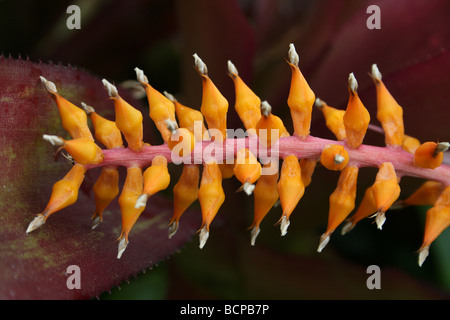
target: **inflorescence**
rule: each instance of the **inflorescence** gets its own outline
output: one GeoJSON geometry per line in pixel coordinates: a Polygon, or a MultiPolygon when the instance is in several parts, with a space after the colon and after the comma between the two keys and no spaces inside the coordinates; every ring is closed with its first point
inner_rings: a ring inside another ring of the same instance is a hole
{"type": "Polygon", "coordinates": [[[50,215],[76,202],[79,190],[87,170],[102,167],[101,173],[93,187],[96,209],[92,217],[94,229],[102,220],[102,212],[118,196],[122,220],[122,230],[119,236],[118,259],[122,256],[129,242],[129,235],[151,196],[167,188],[170,183],[169,162],[183,166],[182,174],[173,189],[173,216],[169,224],[169,238],[176,234],[182,214],[198,199],[201,207],[202,221],[199,231],[201,249],[208,239],[211,224],[225,200],[222,181],[235,176],[242,185],[239,190],[254,198],[254,217],[251,227],[251,245],[255,244],[261,222],[272,207],[279,203],[283,212],[279,221],[282,236],[287,233],[291,215],[311,181],[317,163],[330,170],[341,172],[337,186],[329,198],[328,226],[321,236],[317,252],[322,251],[339,225],[343,224],[342,234],[349,232],[363,218],[374,218],[379,230],[386,221],[386,210],[411,205],[429,205],[422,245],[419,249],[419,266],[426,258],[431,244],[450,223],[450,167],[441,163],[450,143],[422,142],[404,133],[403,110],[386,88],[377,65],[372,65],[371,74],[377,93],[377,116],[385,136],[385,147],[364,145],[363,140],[370,125],[370,115],[357,94],[358,83],[352,72],[348,78],[349,99],[345,111],[334,108],[315,96],[298,67],[299,57],[293,44],[290,43],[287,61],[292,71],[290,91],[287,101],[291,114],[294,132],[290,134],[280,118],[273,114],[269,103],[260,99],[241,79],[233,63],[228,60],[228,72],[235,85],[236,100],[235,109],[247,131],[245,138],[227,137],[227,122],[228,102],[209,77],[206,64],[194,53],[194,65],[201,78],[203,91],[200,111],[185,106],[167,92],[161,93],[153,88],[142,70],[135,68],[137,79],[145,90],[148,99],[150,116],[164,140],[164,145],[153,146],[143,141],[143,117],[140,111],[121,98],[116,87],[105,79],[101,81],[115,106],[115,121],[105,119],[92,107],[82,102],[80,108],[59,95],[53,82],[40,77],[44,87],[56,101],[64,128],[72,138],[67,140],[55,135],[43,135],[44,139],[60,150],[64,149],[73,165],[70,171],[60,180],[54,184],[48,205],[28,226],[27,233],[41,227],[50,215]],[[362,167],[377,167],[378,171],[374,183],[367,189],[355,213],[349,217],[355,207],[358,172],[362,167]],[[310,135],[311,115],[314,107],[322,112],[327,126],[335,136],[336,140],[321,139],[310,135]],[[424,184],[408,198],[400,200],[400,181],[403,176],[424,178],[424,184]],[[120,193],[118,167],[125,166],[127,173],[124,185],[120,193]],[[95,135],[89,129],[87,118],[91,119],[95,135]],[[105,149],[100,148],[96,141],[104,145],[105,149]]]}

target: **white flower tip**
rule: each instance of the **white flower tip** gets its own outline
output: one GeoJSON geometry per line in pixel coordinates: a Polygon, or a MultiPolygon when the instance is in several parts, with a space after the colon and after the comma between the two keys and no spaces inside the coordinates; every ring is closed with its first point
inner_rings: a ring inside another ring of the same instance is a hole
{"type": "Polygon", "coordinates": [[[178,225],[179,225],[178,221],[174,221],[169,227],[168,232],[168,237],[169,239],[173,237],[176,233],[178,229],[178,225]]]}
{"type": "Polygon", "coordinates": [[[315,106],[320,109],[321,108],[325,105],[326,105],[326,102],[319,98],[316,98],[314,103],[314,107],[315,106]]]}
{"type": "Polygon", "coordinates": [[[298,66],[299,60],[299,56],[297,52],[293,43],[292,42],[289,46],[288,55],[289,62],[293,65],[298,66]]]}
{"type": "Polygon", "coordinates": [[[171,132],[173,133],[177,128],[178,130],[178,125],[176,121],[175,120],[167,119],[165,121],[167,129],[171,132]]]}
{"type": "Polygon", "coordinates": [[[351,231],[354,228],[355,224],[353,222],[349,221],[342,227],[341,231],[341,235],[344,235],[351,231]]]}
{"type": "Polygon", "coordinates": [[[26,233],[29,233],[39,228],[44,224],[45,224],[45,216],[43,215],[37,215],[31,222],[28,226],[26,233]]]}
{"type": "Polygon", "coordinates": [[[353,73],[350,73],[348,79],[348,84],[351,91],[356,92],[358,88],[358,83],[353,73]]]}
{"type": "Polygon", "coordinates": [[[201,60],[199,56],[196,53],[193,55],[194,59],[194,66],[197,71],[202,75],[207,75],[208,72],[206,64],[201,60]]]}
{"type": "Polygon", "coordinates": [[[122,255],[126,249],[128,244],[128,240],[124,237],[120,239],[118,246],[118,252],[117,259],[120,259],[122,255]]]}
{"type": "Polygon", "coordinates": [[[92,230],[96,228],[101,222],[101,220],[99,216],[96,216],[92,221],[92,226],[91,228],[92,230]]]}
{"type": "Polygon", "coordinates": [[[376,225],[377,223],[377,228],[381,230],[386,220],[386,217],[384,212],[380,211],[379,210],[376,214],[375,219],[376,225]]]}
{"type": "Polygon", "coordinates": [[[53,82],[49,81],[42,76],[40,76],[40,79],[47,91],[48,91],[52,93],[57,93],[57,90],[55,84],[53,82]]]}
{"type": "Polygon", "coordinates": [[[116,87],[105,79],[103,79],[102,82],[110,97],[114,97],[118,96],[118,91],[116,87]]]}
{"type": "Polygon", "coordinates": [[[445,152],[450,148],[450,143],[448,142],[439,142],[436,147],[436,153],[445,152]]]}
{"type": "Polygon", "coordinates": [[[421,248],[419,252],[418,263],[419,267],[421,267],[425,261],[426,259],[429,254],[429,248],[430,247],[426,246],[422,248],[421,248]]]}
{"type": "Polygon", "coordinates": [[[142,83],[148,83],[148,79],[145,75],[143,71],[143,70],[140,69],[136,67],[134,70],[135,70],[136,74],[137,80],[142,83]]]}
{"type": "Polygon", "coordinates": [[[374,79],[380,81],[382,78],[382,76],[376,64],[372,64],[371,70],[371,74],[374,79]]]}
{"type": "Polygon", "coordinates": [[[246,194],[250,196],[255,188],[255,185],[251,183],[247,182],[245,182],[243,186],[243,190],[246,194]]]}
{"type": "Polygon", "coordinates": [[[265,116],[269,116],[269,115],[271,112],[272,108],[268,102],[266,101],[262,101],[261,104],[261,113],[265,116]]]}
{"type": "Polygon", "coordinates": [[[316,251],[320,253],[325,247],[329,242],[330,238],[330,235],[328,233],[324,233],[321,237],[319,243],[319,245],[316,251]]]}
{"type": "Polygon", "coordinates": [[[54,146],[59,146],[57,147],[64,145],[64,143],[63,139],[55,135],[53,135],[43,134],[43,139],[48,142],[49,142],[54,146]]]}
{"type": "Polygon", "coordinates": [[[260,232],[260,228],[258,227],[253,227],[251,231],[251,246],[254,246],[255,244],[256,239],[260,232]]]}
{"type": "Polygon", "coordinates": [[[206,243],[209,236],[209,232],[207,226],[203,226],[203,227],[200,232],[199,239],[200,241],[199,248],[202,249],[206,243]]]}
{"type": "Polygon", "coordinates": [[[166,98],[174,102],[178,101],[177,100],[174,96],[166,91],[163,92],[163,93],[166,98]]]}
{"type": "Polygon", "coordinates": [[[336,154],[334,158],[334,164],[338,165],[342,164],[345,160],[345,157],[342,156],[338,154],[336,154]]]}
{"type": "Polygon", "coordinates": [[[90,114],[95,112],[95,109],[91,106],[90,106],[83,102],[81,102],[81,105],[83,109],[86,113],[86,114],[90,115],[90,114]]]}
{"type": "Polygon", "coordinates": [[[227,64],[228,68],[228,72],[232,75],[238,76],[236,75],[238,75],[238,71],[234,64],[229,60],[228,60],[227,64]]]}
{"type": "Polygon", "coordinates": [[[142,207],[145,207],[148,199],[148,195],[146,194],[142,194],[137,200],[135,204],[135,209],[138,209],[142,207]]]}
{"type": "Polygon", "coordinates": [[[285,236],[287,234],[287,230],[290,224],[290,223],[289,219],[285,216],[283,216],[281,220],[280,228],[281,234],[281,236],[285,236]]]}

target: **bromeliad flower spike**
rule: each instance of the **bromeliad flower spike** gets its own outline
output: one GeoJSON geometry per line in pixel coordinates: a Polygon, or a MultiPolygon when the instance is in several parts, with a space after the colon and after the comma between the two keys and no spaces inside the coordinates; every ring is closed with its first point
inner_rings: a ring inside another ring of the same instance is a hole
{"type": "Polygon", "coordinates": [[[236,66],[229,60],[228,72],[235,87],[236,96],[235,109],[248,133],[244,138],[227,137],[227,115],[229,104],[208,74],[208,68],[198,55],[194,54],[194,65],[201,79],[203,93],[200,111],[183,105],[167,92],[160,93],[151,86],[143,71],[135,68],[137,79],[145,90],[148,98],[150,116],[164,140],[164,144],[155,146],[143,141],[143,114],[120,96],[116,87],[104,78],[102,82],[114,105],[115,121],[108,120],[95,112],[95,108],[83,103],[79,108],[61,96],[51,81],[41,77],[43,86],[54,99],[59,110],[63,126],[72,139],[66,139],[48,132],[43,138],[57,148],[56,153],[64,149],[73,166],[70,171],[59,181],[55,183],[47,207],[32,220],[26,231],[28,233],[42,226],[52,214],[76,202],[79,189],[88,170],[101,167],[102,171],[93,188],[96,208],[92,215],[94,229],[102,220],[102,211],[118,196],[122,219],[122,229],[118,237],[118,258],[122,258],[131,237],[133,228],[151,196],[170,187],[170,165],[183,165],[182,174],[173,189],[173,217],[168,223],[169,239],[176,233],[184,212],[198,199],[201,208],[202,222],[199,228],[200,248],[206,245],[215,218],[226,198],[223,181],[234,176],[242,185],[236,192],[243,191],[254,200],[254,217],[251,227],[251,245],[255,245],[255,241],[260,231],[260,223],[272,208],[279,202],[282,212],[279,222],[281,235],[287,234],[291,215],[299,204],[311,180],[317,164],[340,174],[336,188],[329,198],[328,224],[320,238],[317,251],[322,252],[335,230],[342,224],[342,234],[348,233],[362,219],[373,218],[380,230],[386,220],[386,211],[409,205],[429,205],[422,243],[419,247],[419,266],[425,261],[431,244],[450,224],[450,167],[443,163],[443,154],[450,147],[448,142],[427,141],[423,143],[404,133],[403,110],[386,88],[377,65],[372,65],[370,75],[373,80],[377,95],[377,117],[385,136],[385,147],[362,144],[370,125],[371,117],[358,94],[358,83],[353,73],[348,76],[348,102],[345,111],[334,108],[315,95],[299,68],[299,57],[293,44],[289,45],[287,62],[291,70],[291,85],[287,102],[292,118],[294,132],[290,134],[282,120],[274,114],[268,101],[262,101],[239,76],[236,66]],[[355,204],[358,174],[364,167],[377,167],[378,172],[372,186],[365,190],[360,205],[355,204]],[[310,136],[311,114],[318,111],[323,114],[326,125],[335,136],[336,141],[310,136]],[[423,185],[413,194],[400,200],[400,181],[404,175],[423,179],[423,185]],[[118,167],[126,167],[125,183],[120,192],[118,167]],[[89,131],[88,118],[92,123],[95,133],[89,131]]]}

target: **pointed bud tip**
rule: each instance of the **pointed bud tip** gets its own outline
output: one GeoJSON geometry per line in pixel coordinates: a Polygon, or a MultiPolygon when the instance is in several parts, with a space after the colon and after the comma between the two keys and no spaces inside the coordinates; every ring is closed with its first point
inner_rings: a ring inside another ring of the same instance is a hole
{"type": "Polygon", "coordinates": [[[449,149],[450,145],[450,143],[448,142],[441,142],[437,144],[436,149],[436,153],[445,152],[449,149]]]}
{"type": "Polygon", "coordinates": [[[28,227],[26,231],[26,233],[29,233],[41,227],[46,222],[45,217],[44,215],[38,215],[32,220],[28,227]]]}
{"type": "Polygon", "coordinates": [[[380,81],[382,78],[382,76],[376,64],[373,64],[371,68],[371,75],[375,80],[380,81]]]}
{"type": "Polygon", "coordinates": [[[314,106],[320,109],[321,108],[325,106],[326,104],[327,103],[319,98],[316,98],[314,104],[314,106]]]}
{"type": "Polygon", "coordinates": [[[261,113],[265,116],[269,116],[269,115],[271,112],[272,108],[269,103],[265,100],[261,102],[261,113]]]}
{"type": "Polygon", "coordinates": [[[341,235],[344,235],[351,231],[354,227],[355,225],[350,221],[349,221],[342,227],[341,231],[341,235]]]}
{"type": "Polygon", "coordinates": [[[255,189],[255,185],[248,182],[245,182],[243,186],[243,190],[249,197],[252,194],[254,189],[255,189]]]}
{"type": "Polygon", "coordinates": [[[299,60],[299,56],[297,52],[293,43],[292,42],[289,46],[288,56],[289,60],[289,62],[293,65],[298,66],[299,60]]]}
{"type": "Polygon", "coordinates": [[[200,241],[199,248],[202,249],[206,243],[209,236],[209,232],[207,227],[206,225],[201,229],[199,238],[200,241]]]}
{"type": "Polygon", "coordinates": [[[334,158],[334,162],[336,165],[340,165],[341,164],[345,161],[345,157],[342,156],[338,154],[336,154],[334,158]]]}
{"type": "Polygon", "coordinates": [[[118,252],[117,259],[120,259],[122,255],[126,249],[128,244],[128,240],[124,237],[120,239],[118,246],[118,252]]]}
{"type": "Polygon", "coordinates": [[[320,240],[319,245],[317,249],[317,252],[321,252],[329,242],[330,238],[330,235],[328,233],[324,233],[321,237],[320,240]]]}
{"type": "Polygon", "coordinates": [[[285,236],[287,234],[287,230],[290,224],[290,223],[289,219],[285,216],[283,216],[281,220],[280,228],[281,232],[281,236],[285,236]]]}
{"type": "Polygon", "coordinates": [[[136,67],[134,70],[136,73],[137,80],[142,83],[148,83],[148,79],[145,75],[143,71],[143,70],[140,69],[136,67]]]}
{"type": "Polygon", "coordinates": [[[90,106],[83,102],[81,102],[81,105],[86,114],[89,115],[92,113],[95,113],[95,109],[91,106],[90,106]]]}
{"type": "Polygon", "coordinates": [[[45,78],[42,76],[40,76],[40,79],[47,91],[51,92],[52,93],[57,93],[57,90],[55,84],[53,82],[49,81],[45,78]]]}
{"type": "Polygon", "coordinates": [[[163,93],[166,98],[174,102],[178,101],[177,100],[174,96],[166,91],[163,92],[163,93]]]}
{"type": "Polygon", "coordinates": [[[116,87],[105,79],[103,79],[102,82],[110,97],[114,97],[118,96],[118,91],[116,87]]]}
{"type": "Polygon", "coordinates": [[[167,119],[166,118],[165,122],[168,130],[173,133],[177,128],[178,130],[178,125],[176,121],[175,120],[167,119]]]}
{"type": "Polygon", "coordinates": [[[418,263],[419,267],[423,267],[422,266],[426,259],[429,254],[429,248],[430,247],[426,246],[422,248],[421,248],[419,252],[418,263]]]}
{"type": "Polygon", "coordinates": [[[384,212],[380,211],[378,211],[375,216],[375,221],[379,230],[382,230],[382,228],[386,220],[386,217],[384,212]]]}
{"type": "Polygon", "coordinates": [[[54,146],[59,146],[57,147],[64,145],[64,140],[61,138],[55,135],[53,135],[43,134],[43,139],[48,142],[49,142],[54,146]]]}
{"type": "Polygon", "coordinates": [[[178,221],[175,221],[169,226],[168,231],[168,238],[171,239],[176,233],[178,229],[178,225],[179,225],[178,221]]]}
{"type": "Polygon", "coordinates": [[[258,227],[253,227],[251,231],[251,246],[254,246],[255,244],[256,239],[260,232],[260,228],[258,227]]]}
{"type": "Polygon", "coordinates": [[[351,91],[356,92],[358,88],[358,83],[353,73],[350,73],[348,79],[348,85],[351,91]]]}
{"type": "Polygon", "coordinates": [[[197,71],[198,72],[202,75],[207,75],[208,72],[206,64],[201,60],[199,56],[196,53],[193,55],[194,59],[194,66],[197,71]]]}
{"type": "Polygon", "coordinates": [[[101,220],[99,216],[97,216],[93,219],[92,224],[92,225],[91,229],[94,230],[101,222],[101,220]]]}
{"type": "Polygon", "coordinates": [[[231,75],[235,75],[236,76],[238,75],[238,71],[234,64],[233,64],[229,59],[227,63],[228,71],[231,75]]]}
{"type": "Polygon", "coordinates": [[[142,207],[145,207],[148,199],[148,195],[146,194],[142,194],[137,200],[135,204],[135,209],[138,209],[142,207]]]}

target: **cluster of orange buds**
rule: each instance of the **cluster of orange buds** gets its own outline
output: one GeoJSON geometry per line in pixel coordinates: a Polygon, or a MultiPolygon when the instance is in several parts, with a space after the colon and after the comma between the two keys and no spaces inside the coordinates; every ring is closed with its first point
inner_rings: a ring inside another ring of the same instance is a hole
{"type": "Polygon", "coordinates": [[[198,199],[203,220],[199,229],[200,248],[204,248],[210,233],[210,229],[225,200],[224,180],[235,177],[241,186],[237,191],[243,191],[255,200],[250,243],[254,246],[264,217],[280,203],[281,215],[278,221],[282,236],[286,235],[292,215],[310,184],[317,165],[339,174],[336,188],[329,198],[328,226],[321,236],[317,251],[321,252],[330,240],[331,235],[343,223],[342,234],[348,233],[362,219],[374,217],[379,230],[386,221],[387,210],[412,205],[428,205],[424,239],[419,251],[419,265],[423,264],[431,244],[450,223],[450,166],[443,164],[444,154],[450,146],[444,142],[422,142],[404,133],[403,110],[389,92],[376,65],[372,65],[370,76],[375,84],[377,96],[377,119],[385,136],[385,146],[379,147],[362,144],[367,131],[372,125],[370,115],[357,93],[358,84],[353,72],[348,75],[348,101],[345,111],[332,107],[315,95],[299,68],[299,56],[293,44],[289,44],[287,63],[291,71],[290,91],[286,101],[293,121],[293,134],[289,133],[281,118],[275,115],[268,101],[262,101],[241,78],[235,65],[228,60],[227,68],[235,89],[235,110],[247,131],[244,138],[231,138],[227,136],[227,124],[228,102],[209,76],[207,67],[197,54],[193,55],[195,68],[201,78],[202,88],[202,100],[200,110],[183,105],[171,93],[161,93],[152,87],[142,70],[135,68],[137,80],[145,90],[149,106],[149,115],[165,143],[157,147],[143,141],[143,114],[122,98],[114,85],[104,79],[103,84],[114,105],[116,119],[108,120],[96,113],[94,108],[84,103],[79,108],[59,95],[53,83],[41,77],[44,87],[56,101],[64,128],[72,138],[66,139],[56,135],[43,135],[44,139],[57,147],[57,152],[64,149],[73,166],[66,176],[54,185],[48,205],[28,226],[27,233],[41,227],[50,215],[74,203],[87,170],[98,167],[103,168],[93,188],[96,208],[92,217],[94,229],[101,222],[103,210],[120,194],[118,199],[122,220],[122,229],[118,239],[118,259],[124,254],[133,227],[146,207],[149,197],[170,187],[169,164],[183,165],[182,173],[173,187],[173,215],[168,224],[168,237],[172,238],[177,233],[182,215],[198,199]],[[310,136],[311,119],[314,105],[324,115],[326,125],[335,136],[336,141],[310,136]],[[366,189],[360,204],[356,207],[358,173],[362,167],[377,167],[378,172],[372,185],[366,189]],[[423,178],[426,182],[415,192],[404,200],[400,199],[400,181],[403,176],[423,178]],[[118,166],[126,167],[125,183],[120,193],[118,166]],[[92,122],[95,134],[89,130],[88,119],[92,122]],[[104,145],[105,149],[99,147],[96,141],[104,145]]]}

